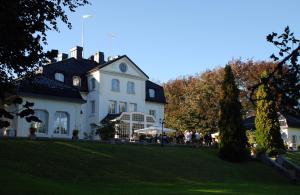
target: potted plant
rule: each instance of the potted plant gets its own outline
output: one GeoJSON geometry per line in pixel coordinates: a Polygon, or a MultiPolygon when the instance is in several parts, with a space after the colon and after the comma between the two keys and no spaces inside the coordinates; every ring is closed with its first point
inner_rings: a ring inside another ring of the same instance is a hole
{"type": "Polygon", "coordinates": [[[79,138],[79,130],[75,129],[74,129],[72,133],[72,140],[78,140],[79,138]]]}
{"type": "Polygon", "coordinates": [[[32,126],[32,127],[29,128],[29,134],[30,132],[29,137],[31,139],[35,139],[36,135],[37,128],[36,130],[36,128],[32,126]]]}

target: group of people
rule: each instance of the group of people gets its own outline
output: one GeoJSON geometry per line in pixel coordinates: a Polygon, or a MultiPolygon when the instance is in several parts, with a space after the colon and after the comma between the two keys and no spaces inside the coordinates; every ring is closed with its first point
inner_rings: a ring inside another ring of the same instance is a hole
{"type": "Polygon", "coordinates": [[[172,136],[166,135],[168,134],[163,133],[163,135],[158,135],[158,134],[154,136],[145,135],[141,135],[139,141],[145,141],[151,143],[161,143],[163,142],[165,144],[171,143],[182,144],[197,144],[206,146],[210,146],[215,144],[216,142],[214,138],[213,139],[210,133],[203,134],[194,130],[190,131],[186,130],[187,131],[178,131],[172,136]]]}
{"type": "Polygon", "coordinates": [[[202,133],[194,130],[187,130],[183,132],[181,131],[176,132],[175,139],[176,137],[176,143],[179,144],[198,144],[203,145],[210,146],[215,143],[215,139],[213,139],[210,133],[207,133],[203,135],[202,133]]]}

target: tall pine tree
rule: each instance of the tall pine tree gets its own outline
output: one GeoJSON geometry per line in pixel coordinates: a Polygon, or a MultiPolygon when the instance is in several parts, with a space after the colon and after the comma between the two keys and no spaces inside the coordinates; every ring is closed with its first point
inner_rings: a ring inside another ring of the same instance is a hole
{"type": "MultiPolygon", "coordinates": [[[[256,135],[257,145],[258,149],[262,152],[267,152],[270,156],[278,154],[278,150],[284,150],[284,146],[280,131],[280,124],[278,118],[278,114],[276,110],[276,105],[274,97],[271,93],[270,87],[266,83],[260,85],[257,92],[256,97],[257,101],[256,116],[255,122],[256,130],[256,135]]],[[[262,79],[269,77],[266,72],[263,72],[261,78],[262,79]]]]}
{"type": "Polygon", "coordinates": [[[221,91],[220,110],[220,119],[219,123],[220,135],[220,140],[219,157],[226,160],[236,162],[245,161],[248,157],[248,151],[246,147],[247,141],[246,133],[242,123],[241,108],[241,104],[239,100],[239,90],[236,85],[233,73],[229,64],[225,68],[225,72],[224,79],[222,83],[221,91]]]}

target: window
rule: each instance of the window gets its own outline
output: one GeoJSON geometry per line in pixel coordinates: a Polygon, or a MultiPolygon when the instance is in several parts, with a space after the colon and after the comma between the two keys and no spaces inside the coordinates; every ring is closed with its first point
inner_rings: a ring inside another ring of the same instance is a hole
{"type": "Polygon", "coordinates": [[[64,75],[61,73],[55,73],[55,80],[62,82],[64,82],[64,75]]]}
{"type": "Polygon", "coordinates": [[[120,139],[124,139],[129,138],[130,130],[130,123],[122,122],[119,126],[119,128],[117,132],[117,135],[118,133],[120,139]]]}
{"type": "Polygon", "coordinates": [[[93,101],[90,101],[91,109],[91,113],[94,114],[95,112],[95,100],[91,100],[93,101]]]}
{"type": "Polygon", "coordinates": [[[132,114],[132,120],[134,121],[143,122],[144,120],[144,115],[142,114],[132,114]]]}
{"type": "Polygon", "coordinates": [[[90,81],[90,91],[95,90],[96,86],[96,79],[95,78],[91,78],[90,81]]]}
{"type": "Polygon", "coordinates": [[[295,144],[296,144],[297,140],[297,139],[296,135],[292,135],[292,143],[295,144]]]}
{"type": "Polygon", "coordinates": [[[127,93],[130,94],[135,94],[135,84],[136,83],[129,81],[127,83],[127,93]]]}
{"type": "Polygon", "coordinates": [[[153,117],[156,118],[156,111],[154,110],[149,110],[149,115],[155,116],[153,117]]]}
{"type": "Polygon", "coordinates": [[[151,98],[155,98],[155,90],[153,89],[149,89],[149,97],[151,98]]]}
{"type": "Polygon", "coordinates": [[[116,112],[116,101],[109,101],[109,114],[115,114],[116,112]]]}
{"type": "Polygon", "coordinates": [[[146,119],[147,122],[151,123],[155,123],[155,119],[154,121],[153,117],[149,116],[147,116],[146,119]]]}
{"type": "Polygon", "coordinates": [[[81,78],[78,76],[73,76],[73,86],[75,86],[80,87],[81,85],[81,78]]]}
{"type": "Polygon", "coordinates": [[[54,134],[58,134],[67,135],[69,130],[68,131],[69,123],[69,117],[67,113],[65,112],[57,112],[55,113],[54,122],[54,128],[55,126],[54,134]]]}
{"type": "Polygon", "coordinates": [[[122,72],[126,72],[127,70],[127,65],[125,63],[121,63],[119,66],[120,71],[122,72]]]}
{"type": "Polygon", "coordinates": [[[34,115],[40,119],[42,121],[40,122],[33,122],[32,121],[31,126],[37,129],[37,133],[46,134],[48,133],[48,125],[49,115],[47,111],[43,110],[34,110],[34,115]]]}
{"type": "Polygon", "coordinates": [[[112,91],[119,92],[120,90],[120,83],[118,79],[112,79],[112,91]]]}
{"type": "Polygon", "coordinates": [[[129,112],[137,112],[137,104],[135,103],[130,103],[129,112]]]}
{"type": "Polygon", "coordinates": [[[125,102],[120,102],[119,105],[119,112],[126,112],[127,110],[127,103],[125,102]]]}

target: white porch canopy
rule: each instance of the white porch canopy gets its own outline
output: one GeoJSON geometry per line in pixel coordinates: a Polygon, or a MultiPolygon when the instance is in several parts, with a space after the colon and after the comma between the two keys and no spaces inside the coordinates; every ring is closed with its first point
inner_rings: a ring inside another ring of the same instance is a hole
{"type": "MultiPolygon", "coordinates": [[[[152,126],[150,127],[149,127],[141,129],[135,130],[134,133],[143,134],[147,134],[151,135],[162,134],[162,127],[160,126],[152,126]]],[[[172,133],[176,132],[176,130],[167,128],[163,128],[163,133],[172,133]]]]}

